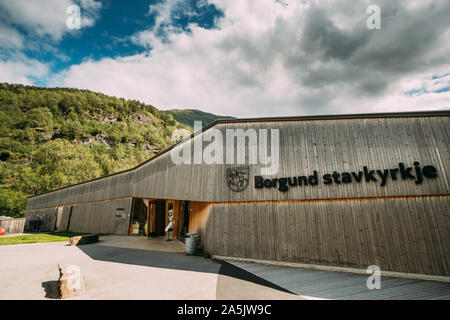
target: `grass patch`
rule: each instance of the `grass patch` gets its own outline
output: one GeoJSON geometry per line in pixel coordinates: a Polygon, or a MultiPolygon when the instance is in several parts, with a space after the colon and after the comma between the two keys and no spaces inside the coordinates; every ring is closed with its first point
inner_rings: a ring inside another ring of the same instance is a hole
{"type": "Polygon", "coordinates": [[[76,233],[68,231],[61,232],[52,232],[27,235],[12,237],[4,237],[0,238],[0,245],[26,244],[35,243],[48,242],[52,242],[69,241],[70,237],[81,235],[83,235],[86,233],[76,233]]]}

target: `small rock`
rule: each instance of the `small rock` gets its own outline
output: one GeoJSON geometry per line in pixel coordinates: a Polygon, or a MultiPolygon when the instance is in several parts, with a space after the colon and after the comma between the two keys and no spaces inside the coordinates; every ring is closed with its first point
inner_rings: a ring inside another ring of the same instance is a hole
{"type": "Polygon", "coordinates": [[[97,234],[93,234],[91,235],[75,236],[70,238],[70,245],[73,246],[79,245],[86,244],[94,243],[99,241],[99,237],[97,234]]]}
{"type": "Polygon", "coordinates": [[[58,267],[60,275],[58,282],[60,297],[62,299],[82,294],[86,291],[87,287],[85,278],[81,271],[80,267],[76,265],[59,264],[58,267]]]}

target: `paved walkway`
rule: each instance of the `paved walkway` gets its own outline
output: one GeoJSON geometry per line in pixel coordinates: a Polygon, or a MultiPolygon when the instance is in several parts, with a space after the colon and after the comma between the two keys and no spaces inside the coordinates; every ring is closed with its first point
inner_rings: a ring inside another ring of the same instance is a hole
{"type": "Polygon", "coordinates": [[[108,235],[106,236],[101,236],[101,241],[95,245],[114,247],[121,248],[126,248],[148,250],[168,252],[172,252],[183,253],[185,250],[185,246],[181,241],[173,239],[168,242],[165,237],[159,237],[149,238],[141,236],[128,236],[108,235]]]}
{"type": "Polygon", "coordinates": [[[229,262],[232,264],[255,275],[273,283],[291,292],[307,296],[311,296],[329,299],[343,299],[347,300],[360,299],[381,299],[392,300],[405,299],[409,300],[418,299],[450,299],[450,283],[433,281],[416,280],[400,278],[386,277],[381,277],[381,289],[375,289],[369,290],[366,285],[368,275],[349,273],[276,266],[266,265],[253,263],[235,262],[229,262]]]}
{"type": "Polygon", "coordinates": [[[176,240],[167,242],[162,238],[141,238],[113,236],[102,236],[99,243],[72,247],[65,242],[43,243],[0,246],[0,288],[0,299],[51,299],[54,285],[59,275],[57,267],[59,263],[75,264],[80,266],[87,279],[88,289],[86,294],[71,299],[197,299],[201,300],[216,299],[302,299],[302,297],[291,293],[245,271],[225,262],[186,255],[180,252],[184,246],[176,240]]]}
{"type": "Polygon", "coordinates": [[[87,293],[74,299],[197,299],[201,300],[216,299],[305,299],[315,298],[338,299],[450,299],[450,283],[382,277],[381,290],[367,290],[366,285],[367,276],[355,274],[263,265],[250,263],[231,262],[184,255],[184,245],[177,240],[167,241],[163,238],[155,238],[116,236],[100,236],[100,243],[71,247],[65,242],[43,243],[0,246],[0,299],[53,299],[51,290],[59,276],[58,263],[76,264],[80,266],[87,279],[88,285],[87,293]]]}

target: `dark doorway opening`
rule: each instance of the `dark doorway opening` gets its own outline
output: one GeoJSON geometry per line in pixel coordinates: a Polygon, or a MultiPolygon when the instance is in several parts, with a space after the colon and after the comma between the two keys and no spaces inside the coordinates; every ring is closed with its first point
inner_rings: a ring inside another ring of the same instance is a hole
{"type": "Polygon", "coordinates": [[[150,204],[149,200],[145,199],[134,198],[132,204],[132,212],[130,222],[129,235],[140,236],[148,236],[148,228],[150,216],[150,204]]]}
{"type": "Polygon", "coordinates": [[[181,209],[180,222],[180,227],[178,237],[180,240],[184,242],[189,229],[189,223],[190,205],[189,201],[182,201],[181,209]]]}
{"type": "Polygon", "coordinates": [[[156,200],[158,201],[154,201],[155,207],[154,221],[153,223],[151,236],[156,236],[165,235],[165,226],[166,204],[165,200],[156,200]]]}
{"type": "Polygon", "coordinates": [[[73,209],[73,205],[72,207],[71,205],[68,219],[67,228],[66,226],[66,231],[69,231],[72,214],[73,209]]]}

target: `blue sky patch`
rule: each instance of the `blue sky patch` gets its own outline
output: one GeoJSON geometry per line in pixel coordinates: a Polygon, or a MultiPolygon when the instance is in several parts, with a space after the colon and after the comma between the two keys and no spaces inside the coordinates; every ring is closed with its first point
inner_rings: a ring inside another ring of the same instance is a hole
{"type": "MultiPolygon", "coordinates": [[[[107,57],[112,58],[136,55],[149,50],[129,40],[131,36],[141,31],[153,29],[158,13],[150,13],[149,7],[165,1],[141,1],[137,0],[123,1],[102,0],[102,5],[94,25],[77,30],[67,32],[59,42],[52,41],[51,37],[43,37],[36,41],[36,37],[26,30],[19,27],[13,26],[24,37],[28,44],[22,51],[28,58],[37,60],[43,63],[48,63],[52,73],[56,73],[88,60],[99,60],[107,57]]],[[[224,14],[214,6],[201,0],[181,1],[172,11],[170,15],[170,22],[172,26],[189,33],[189,24],[194,23],[205,29],[215,28],[215,19],[220,18],[224,14]]],[[[0,60],[7,60],[14,56],[17,52],[0,49],[0,60]]],[[[155,35],[164,38],[164,32],[155,31],[155,35]]],[[[46,79],[39,79],[36,84],[45,85],[46,79]]],[[[84,14],[83,9],[80,16],[84,14]]]]}

